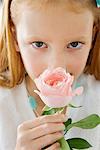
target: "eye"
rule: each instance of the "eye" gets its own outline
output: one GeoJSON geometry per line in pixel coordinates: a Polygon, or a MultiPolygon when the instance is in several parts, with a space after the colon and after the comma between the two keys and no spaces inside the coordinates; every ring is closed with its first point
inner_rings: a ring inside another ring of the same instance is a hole
{"type": "Polygon", "coordinates": [[[32,46],[37,49],[40,48],[47,48],[47,46],[44,42],[40,41],[35,41],[37,42],[32,42],[32,46]]]}
{"type": "Polygon", "coordinates": [[[74,49],[78,49],[82,48],[82,47],[84,43],[77,41],[75,42],[71,42],[73,43],[68,44],[67,48],[74,49]]]}

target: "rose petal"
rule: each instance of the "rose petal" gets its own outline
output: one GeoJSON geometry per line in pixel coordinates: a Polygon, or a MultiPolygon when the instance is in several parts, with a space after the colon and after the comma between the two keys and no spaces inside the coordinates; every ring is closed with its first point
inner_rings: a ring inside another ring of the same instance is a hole
{"type": "Polygon", "coordinates": [[[61,96],[53,96],[55,95],[51,96],[46,96],[42,95],[39,91],[35,90],[33,91],[38,94],[44,103],[49,107],[55,108],[59,108],[64,107],[68,105],[72,99],[72,96],[63,97],[61,96]]]}
{"type": "Polygon", "coordinates": [[[47,106],[55,108],[57,107],[57,108],[66,106],[74,96],[82,94],[83,90],[83,87],[80,87],[76,89],[73,92],[72,90],[72,86],[74,79],[75,78],[68,73],[65,72],[67,71],[63,68],[59,67],[55,69],[46,69],[39,77],[34,80],[35,83],[39,91],[35,90],[35,94],[36,93],[40,96],[43,101],[47,106]]]}
{"type": "Polygon", "coordinates": [[[70,91],[71,92],[70,88],[71,90],[70,86],[71,86],[74,79],[73,75],[72,77],[68,72],[67,74],[68,78],[69,79],[64,82],[61,82],[63,83],[57,86],[49,86],[48,84],[44,83],[44,81],[40,78],[36,78],[34,81],[37,86],[37,87],[42,94],[47,96],[50,95],[60,95],[64,96],[68,95],[66,94],[71,95],[70,91]],[[69,78],[70,76],[70,80],[69,78]]]}

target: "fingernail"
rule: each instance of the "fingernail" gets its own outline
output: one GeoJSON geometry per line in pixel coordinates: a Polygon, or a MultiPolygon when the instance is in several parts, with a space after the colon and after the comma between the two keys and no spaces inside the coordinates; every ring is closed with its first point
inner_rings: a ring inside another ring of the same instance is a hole
{"type": "Polygon", "coordinates": [[[58,143],[56,144],[57,148],[60,148],[60,143],[58,143]]]}

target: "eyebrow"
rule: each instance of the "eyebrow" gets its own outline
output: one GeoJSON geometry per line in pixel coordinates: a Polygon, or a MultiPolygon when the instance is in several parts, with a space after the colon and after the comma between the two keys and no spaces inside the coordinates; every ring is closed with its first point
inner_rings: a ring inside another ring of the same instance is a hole
{"type": "Polygon", "coordinates": [[[32,43],[34,41],[47,41],[48,43],[49,40],[45,38],[36,36],[32,36],[24,38],[24,42],[27,43],[32,43]]]}
{"type": "MultiPolygon", "coordinates": [[[[50,40],[47,40],[50,38],[47,39],[42,37],[34,36],[29,36],[31,37],[24,38],[24,42],[28,44],[28,43],[32,43],[34,41],[43,41],[50,42],[50,40]]],[[[80,37],[77,36],[73,38],[74,37],[71,38],[70,36],[70,39],[66,39],[68,38],[64,39],[65,42],[74,41],[83,41],[83,42],[87,40],[88,38],[88,36],[84,35],[86,36],[78,36],[80,37]]],[[[66,35],[66,37],[67,37],[67,36],[66,35]]]]}

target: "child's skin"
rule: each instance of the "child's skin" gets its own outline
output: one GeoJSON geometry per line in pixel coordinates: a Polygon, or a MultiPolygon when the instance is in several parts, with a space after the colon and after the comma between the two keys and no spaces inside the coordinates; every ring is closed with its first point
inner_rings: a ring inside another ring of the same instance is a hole
{"type": "MultiPolygon", "coordinates": [[[[56,7],[48,7],[45,9],[40,10],[29,7],[24,3],[23,4],[18,17],[15,24],[16,28],[17,39],[19,47],[18,52],[20,52],[27,72],[29,76],[26,81],[27,81],[27,87],[30,93],[36,98],[39,105],[37,110],[40,112],[44,104],[41,101],[33,92],[32,94],[33,88],[36,88],[32,80],[40,75],[45,69],[50,68],[62,67],[75,76],[75,79],[79,77],[83,71],[86,63],[91,46],[92,39],[93,25],[93,21],[94,21],[92,12],[86,9],[80,13],[76,13],[66,7],[66,10],[58,4],[56,7]],[[35,43],[37,41],[44,42],[43,44],[35,43]]],[[[34,119],[34,121],[28,121],[22,124],[18,128],[18,134],[17,139],[16,150],[39,150],[48,145],[53,144],[45,150],[56,150],[60,147],[53,143],[57,141],[58,139],[62,137],[62,133],[60,131],[64,130],[63,122],[65,121],[65,117],[61,115],[52,115],[50,116],[44,116],[34,119]]]]}

